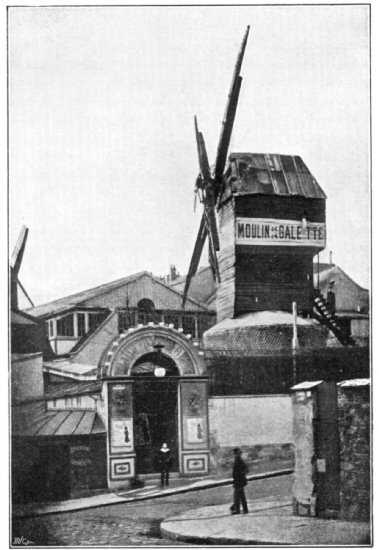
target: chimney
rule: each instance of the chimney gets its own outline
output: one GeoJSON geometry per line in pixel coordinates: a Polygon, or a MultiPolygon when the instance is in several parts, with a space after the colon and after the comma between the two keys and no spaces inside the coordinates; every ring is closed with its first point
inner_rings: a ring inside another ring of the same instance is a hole
{"type": "Polygon", "coordinates": [[[333,252],[331,250],[329,253],[329,263],[332,264],[333,264],[332,257],[333,252]]]}
{"type": "Polygon", "coordinates": [[[175,265],[171,265],[170,268],[170,278],[171,282],[175,281],[177,278],[178,277],[175,265]]]}

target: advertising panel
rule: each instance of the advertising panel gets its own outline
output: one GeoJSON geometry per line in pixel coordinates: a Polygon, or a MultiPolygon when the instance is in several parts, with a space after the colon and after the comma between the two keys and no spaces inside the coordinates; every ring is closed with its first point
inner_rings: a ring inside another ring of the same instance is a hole
{"type": "Polygon", "coordinates": [[[305,221],[251,218],[236,218],[236,245],[242,245],[265,246],[302,246],[322,248],[326,247],[326,227],[324,223],[311,223],[304,219],[305,221]]]}

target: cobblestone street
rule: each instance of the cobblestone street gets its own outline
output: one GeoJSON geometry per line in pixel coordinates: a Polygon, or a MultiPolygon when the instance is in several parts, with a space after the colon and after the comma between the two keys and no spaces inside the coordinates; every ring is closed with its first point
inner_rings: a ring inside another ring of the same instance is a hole
{"type": "MultiPolygon", "coordinates": [[[[160,538],[160,522],[164,519],[198,507],[223,503],[227,506],[231,503],[233,487],[229,486],[199,491],[148,501],[94,508],[77,512],[42,516],[35,518],[21,518],[14,521],[12,544],[17,544],[15,537],[23,537],[33,545],[70,546],[140,546],[177,545],[179,543],[160,538]]],[[[289,495],[291,491],[291,476],[249,482],[247,489],[247,499],[262,498],[268,496],[282,496],[289,495]]]]}

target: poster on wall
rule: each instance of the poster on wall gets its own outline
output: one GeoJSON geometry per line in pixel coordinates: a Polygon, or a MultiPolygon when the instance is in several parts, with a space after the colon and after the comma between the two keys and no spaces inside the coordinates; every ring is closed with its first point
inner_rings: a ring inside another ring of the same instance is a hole
{"type": "Polygon", "coordinates": [[[191,418],[187,418],[186,423],[187,431],[186,429],[187,439],[186,437],[188,443],[195,443],[204,442],[205,438],[204,423],[204,419],[200,417],[195,417],[191,418]]]}
{"type": "Polygon", "coordinates": [[[120,419],[125,418],[132,417],[132,388],[130,384],[113,384],[109,386],[109,393],[110,415],[111,419],[120,418],[120,419]]]}
{"type": "Polygon", "coordinates": [[[207,409],[207,392],[206,383],[200,382],[191,382],[181,383],[182,412],[183,416],[183,443],[185,449],[205,449],[208,444],[207,409]]]}
{"type": "Polygon", "coordinates": [[[183,411],[185,416],[194,416],[198,417],[204,415],[206,411],[206,405],[207,401],[206,392],[206,388],[205,384],[197,382],[191,382],[182,384],[182,389],[183,411]]]}
{"type": "Polygon", "coordinates": [[[133,447],[133,434],[132,419],[125,419],[121,420],[117,419],[111,419],[111,448],[112,452],[120,452],[131,451],[133,447]]]}
{"type": "Polygon", "coordinates": [[[109,419],[110,441],[110,447],[111,453],[121,453],[133,451],[133,431],[132,408],[132,388],[131,384],[109,384],[109,419]]]}

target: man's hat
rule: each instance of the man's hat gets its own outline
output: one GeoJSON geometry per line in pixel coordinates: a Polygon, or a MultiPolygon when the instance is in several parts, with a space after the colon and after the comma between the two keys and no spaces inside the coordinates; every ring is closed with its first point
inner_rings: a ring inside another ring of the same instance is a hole
{"type": "Polygon", "coordinates": [[[241,454],[241,452],[239,448],[234,448],[233,451],[234,454],[241,454]]]}

